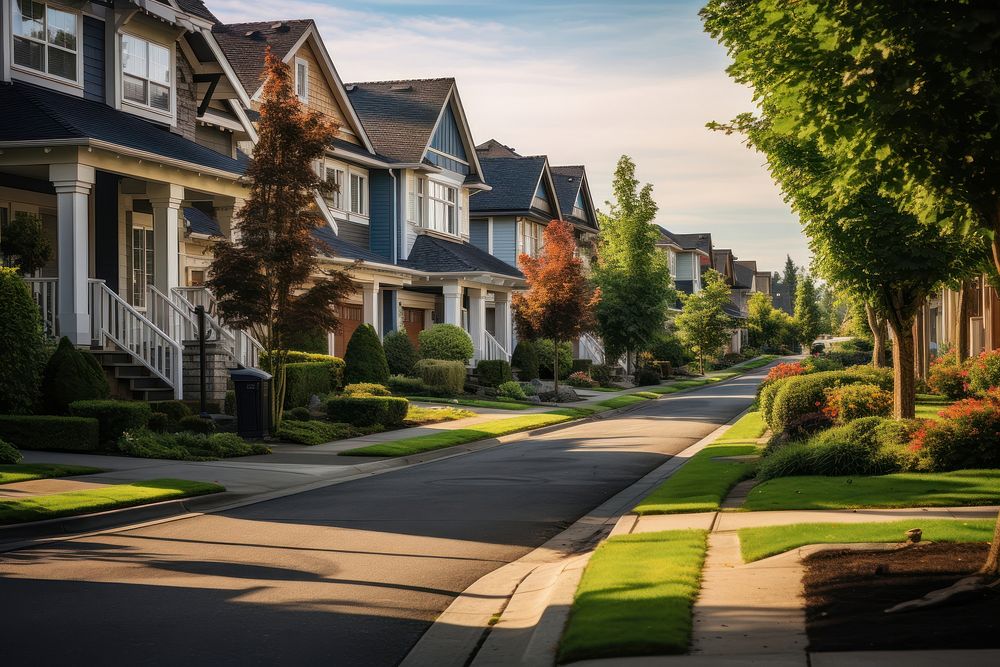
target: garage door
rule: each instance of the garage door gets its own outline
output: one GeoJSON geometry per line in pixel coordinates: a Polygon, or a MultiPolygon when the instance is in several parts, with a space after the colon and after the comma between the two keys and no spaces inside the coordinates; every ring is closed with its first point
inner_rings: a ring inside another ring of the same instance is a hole
{"type": "Polygon", "coordinates": [[[356,329],[363,322],[362,311],[362,306],[354,304],[344,304],[338,307],[338,318],[340,319],[341,329],[335,336],[334,355],[343,358],[346,351],[347,344],[356,329]]]}

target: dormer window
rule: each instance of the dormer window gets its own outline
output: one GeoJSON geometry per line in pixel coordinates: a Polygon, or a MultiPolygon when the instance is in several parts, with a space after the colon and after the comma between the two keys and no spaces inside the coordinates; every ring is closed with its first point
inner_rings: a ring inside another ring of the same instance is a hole
{"type": "Polygon", "coordinates": [[[299,58],[295,58],[295,86],[296,94],[300,101],[304,103],[308,103],[308,73],[309,71],[308,62],[299,58]]]}
{"type": "Polygon", "coordinates": [[[79,15],[54,8],[42,3],[25,0],[17,0],[17,6],[13,14],[13,64],[22,68],[76,83],[79,79],[78,57],[79,15]]]}
{"type": "Polygon", "coordinates": [[[122,75],[122,100],[127,103],[146,107],[158,112],[170,113],[172,109],[172,60],[170,48],[127,34],[121,34],[122,75]]]}

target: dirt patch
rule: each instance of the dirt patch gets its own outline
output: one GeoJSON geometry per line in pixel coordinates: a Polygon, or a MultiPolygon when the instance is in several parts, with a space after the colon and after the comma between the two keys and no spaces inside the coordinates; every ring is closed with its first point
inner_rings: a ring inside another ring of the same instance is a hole
{"type": "Polygon", "coordinates": [[[984,561],[988,548],[987,544],[924,544],[896,551],[874,552],[833,551],[818,553],[806,559],[804,580],[808,637],[812,651],[949,649],[954,648],[1000,648],[1000,594],[985,593],[952,605],[907,613],[887,614],[883,610],[897,603],[921,597],[930,591],[948,586],[979,568],[984,561]]]}

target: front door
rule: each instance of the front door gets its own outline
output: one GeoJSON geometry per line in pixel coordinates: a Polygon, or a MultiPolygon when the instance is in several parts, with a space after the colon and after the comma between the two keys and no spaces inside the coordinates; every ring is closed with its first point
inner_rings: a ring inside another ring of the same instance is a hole
{"type": "Polygon", "coordinates": [[[131,212],[131,222],[128,228],[128,254],[129,260],[128,283],[128,297],[129,303],[138,309],[145,309],[147,296],[148,286],[154,284],[154,243],[153,220],[152,215],[135,212],[131,212]]]}
{"type": "Polygon", "coordinates": [[[338,307],[338,316],[340,320],[341,330],[335,335],[334,352],[335,356],[343,358],[345,354],[347,345],[354,332],[363,322],[363,310],[361,305],[357,304],[343,304],[338,307]]]}
{"type": "Polygon", "coordinates": [[[404,328],[415,348],[419,345],[419,334],[424,328],[424,322],[425,316],[424,309],[403,307],[403,320],[404,328]]]}

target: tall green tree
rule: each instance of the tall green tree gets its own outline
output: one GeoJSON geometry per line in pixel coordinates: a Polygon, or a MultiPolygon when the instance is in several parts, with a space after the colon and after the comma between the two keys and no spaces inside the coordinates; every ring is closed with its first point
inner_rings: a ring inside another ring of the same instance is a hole
{"type": "Polygon", "coordinates": [[[239,329],[250,330],[265,349],[273,377],[271,400],[272,428],[277,428],[281,423],[286,389],[285,370],[290,340],[300,331],[318,328],[328,331],[340,328],[335,308],[354,288],[347,272],[320,270],[317,255],[323,248],[312,232],[325,222],[314,204],[314,192],[327,187],[312,165],[324,156],[338,129],[321,115],[305,109],[294,92],[289,67],[267,50],[266,75],[261,101],[257,143],[247,172],[249,196],[237,215],[239,241],[221,241],[216,245],[208,284],[217,298],[220,318],[239,329]]]}
{"type": "Polygon", "coordinates": [[[635,352],[646,348],[659,332],[663,330],[668,307],[676,298],[670,275],[668,258],[655,246],[659,233],[653,224],[658,208],[652,197],[652,185],[640,186],[635,174],[636,166],[628,156],[622,156],[617,165],[612,186],[614,202],[607,202],[608,214],[600,214],[601,237],[592,278],[601,291],[601,298],[595,309],[597,327],[610,359],[625,354],[628,368],[635,352]]]}
{"type": "Polygon", "coordinates": [[[799,267],[796,266],[790,255],[786,255],[786,262],[784,266],[782,277],[782,281],[784,300],[787,305],[786,309],[789,314],[793,314],[794,306],[796,302],[799,272],[799,267]]]}
{"type": "Polygon", "coordinates": [[[794,317],[799,341],[807,351],[820,333],[821,315],[818,296],[814,280],[809,274],[805,274],[797,287],[794,311],[794,317]]]}
{"type": "Polygon", "coordinates": [[[748,337],[750,346],[763,349],[768,351],[778,346],[780,342],[782,323],[769,297],[761,292],[755,292],[748,298],[747,311],[747,321],[748,337]]]}
{"type": "Polygon", "coordinates": [[[710,269],[703,277],[703,289],[696,293],[684,296],[682,312],[675,317],[674,322],[679,337],[698,358],[701,375],[705,375],[705,365],[708,358],[717,355],[730,339],[735,324],[730,316],[725,313],[724,307],[731,303],[731,290],[721,273],[710,269]]]}

